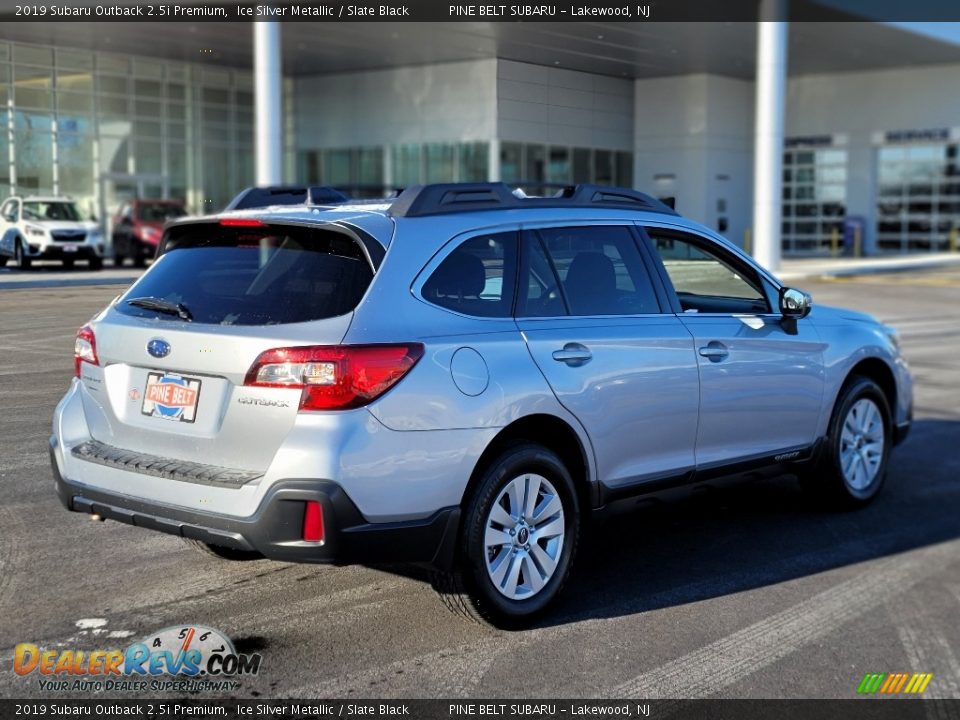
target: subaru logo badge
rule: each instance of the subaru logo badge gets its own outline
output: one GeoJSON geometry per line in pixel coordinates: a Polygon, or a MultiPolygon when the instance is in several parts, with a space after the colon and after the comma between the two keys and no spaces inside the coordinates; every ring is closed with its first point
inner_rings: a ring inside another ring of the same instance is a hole
{"type": "Polygon", "coordinates": [[[154,338],[148,342],[146,348],[148,353],[155,358],[163,358],[169,355],[171,351],[171,347],[169,343],[162,339],[158,338],[154,338]]]}

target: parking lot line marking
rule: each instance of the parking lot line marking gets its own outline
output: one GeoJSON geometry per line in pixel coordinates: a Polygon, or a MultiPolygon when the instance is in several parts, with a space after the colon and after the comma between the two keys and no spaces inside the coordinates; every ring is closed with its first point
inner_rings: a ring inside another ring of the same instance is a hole
{"type": "Polygon", "coordinates": [[[802,647],[831,634],[837,629],[906,591],[924,579],[941,574],[945,568],[956,561],[960,541],[954,540],[882,560],[870,565],[860,574],[770,617],[606,690],[603,696],[643,699],[674,698],[705,698],[790,655],[802,647]]]}

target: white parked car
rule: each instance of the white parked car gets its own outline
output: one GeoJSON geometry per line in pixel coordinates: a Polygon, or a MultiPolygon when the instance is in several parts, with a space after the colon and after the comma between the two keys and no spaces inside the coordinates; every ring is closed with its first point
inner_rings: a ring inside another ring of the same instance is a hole
{"type": "Polygon", "coordinates": [[[29,269],[34,260],[61,260],[66,268],[72,267],[76,260],[86,260],[92,270],[102,269],[105,248],[103,234],[96,222],[84,219],[73,200],[62,197],[14,197],[6,200],[0,207],[0,268],[13,258],[23,270],[29,269]]]}

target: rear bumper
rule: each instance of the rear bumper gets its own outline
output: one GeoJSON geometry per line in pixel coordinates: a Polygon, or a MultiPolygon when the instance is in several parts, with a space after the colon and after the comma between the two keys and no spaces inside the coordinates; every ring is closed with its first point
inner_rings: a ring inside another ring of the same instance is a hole
{"type": "Polygon", "coordinates": [[[460,513],[459,507],[443,508],[424,520],[390,523],[368,523],[340,485],[331,481],[290,479],[275,482],[253,515],[243,519],[170,506],[91,488],[61,476],[55,454],[56,440],[51,438],[51,461],[56,489],[62,504],[70,511],[98,515],[103,518],[217,545],[259,553],[271,559],[293,562],[347,564],[419,563],[447,570],[452,564],[460,513]],[[301,539],[305,504],[309,500],[320,502],[323,510],[324,538],[322,542],[306,542],[301,539]]]}

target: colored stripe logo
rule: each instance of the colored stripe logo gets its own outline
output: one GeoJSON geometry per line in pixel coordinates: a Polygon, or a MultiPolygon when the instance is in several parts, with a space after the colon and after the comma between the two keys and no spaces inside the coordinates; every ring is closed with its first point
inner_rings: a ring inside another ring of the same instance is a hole
{"type": "Polygon", "coordinates": [[[857,689],[858,694],[879,694],[883,695],[906,694],[920,694],[924,692],[933,677],[933,673],[867,673],[863,678],[857,689]]]}

